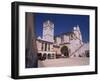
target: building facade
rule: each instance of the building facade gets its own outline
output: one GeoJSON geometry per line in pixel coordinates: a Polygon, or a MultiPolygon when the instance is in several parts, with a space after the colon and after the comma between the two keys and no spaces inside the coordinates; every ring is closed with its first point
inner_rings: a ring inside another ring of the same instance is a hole
{"type": "Polygon", "coordinates": [[[36,40],[37,48],[39,59],[52,59],[66,57],[66,58],[73,57],[81,57],[90,56],[86,54],[89,54],[89,43],[84,43],[82,40],[82,35],[80,29],[81,28],[77,25],[75,28],[74,26],[72,32],[69,32],[63,33],[57,36],[54,35],[54,23],[49,20],[48,20],[44,22],[43,25],[43,32],[42,37],[38,36],[36,40]]]}

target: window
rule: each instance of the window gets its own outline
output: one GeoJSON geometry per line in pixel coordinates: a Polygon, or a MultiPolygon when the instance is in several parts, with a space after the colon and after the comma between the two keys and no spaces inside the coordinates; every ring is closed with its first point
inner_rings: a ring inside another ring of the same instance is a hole
{"type": "Polygon", "coordinates": [[[43,51],[43,44],[45,43],[42,42],[41,50],[43,51]]]}
{"type": "Polygon", "coordinates": [[[47,51],[47,43],[45,43],[45,51],[47,51]]]}
{"type": "Polygon", "coordinates": [[[50,51],[50,44],[48,44],[48,51],[50,51]]]}

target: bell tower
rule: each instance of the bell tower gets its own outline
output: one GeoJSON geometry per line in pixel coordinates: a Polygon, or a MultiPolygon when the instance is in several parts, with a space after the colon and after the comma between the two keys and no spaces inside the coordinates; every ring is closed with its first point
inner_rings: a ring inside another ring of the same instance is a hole
{"type": "Polygon", "coordinates": [[[82,36],[79,25],[77,25],[77,26],[72,29],[74,29],[74,33],[79,40],[81,41],[81,44],[83,44],[82,40],[82,36]]]}
{"type": "Polygon", "coordinates": [[[48,20],[44,22],[43,25],[43,40],[50,42],[54,42],[54,23],[53,23],[49,20],[48,20]]]}

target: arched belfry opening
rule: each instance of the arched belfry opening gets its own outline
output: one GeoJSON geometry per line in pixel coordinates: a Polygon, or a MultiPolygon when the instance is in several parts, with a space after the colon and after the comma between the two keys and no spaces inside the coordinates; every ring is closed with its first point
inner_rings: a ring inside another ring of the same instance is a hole
{"type": "Polygon", "coordinates": [[[69,53],[68,48],[67,46],[63,46],[60,51],[62,52],[60,53],[66,57],[69,57],[69,53]]]}

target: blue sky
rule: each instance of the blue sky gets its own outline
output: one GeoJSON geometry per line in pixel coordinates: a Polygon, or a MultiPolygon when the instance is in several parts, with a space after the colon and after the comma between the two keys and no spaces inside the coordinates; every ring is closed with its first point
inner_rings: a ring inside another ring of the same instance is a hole
{"type": "Polygon", "coordinates": [[[83,42],[89,42],[89,16],[87,15],[78,15],[64,14],[56,14],[42,13],[34,13],[35,17],[35,24],[36,36],[41,36],[42,38],[43,23],[43,22],[47,20],[51,20],[54,24],[54,35],[58,35],[62,33],[69,32],[71,32],[73,29],[73,27],[79,25],[80,27],[81,32],[82,34],[83,42]]]}

